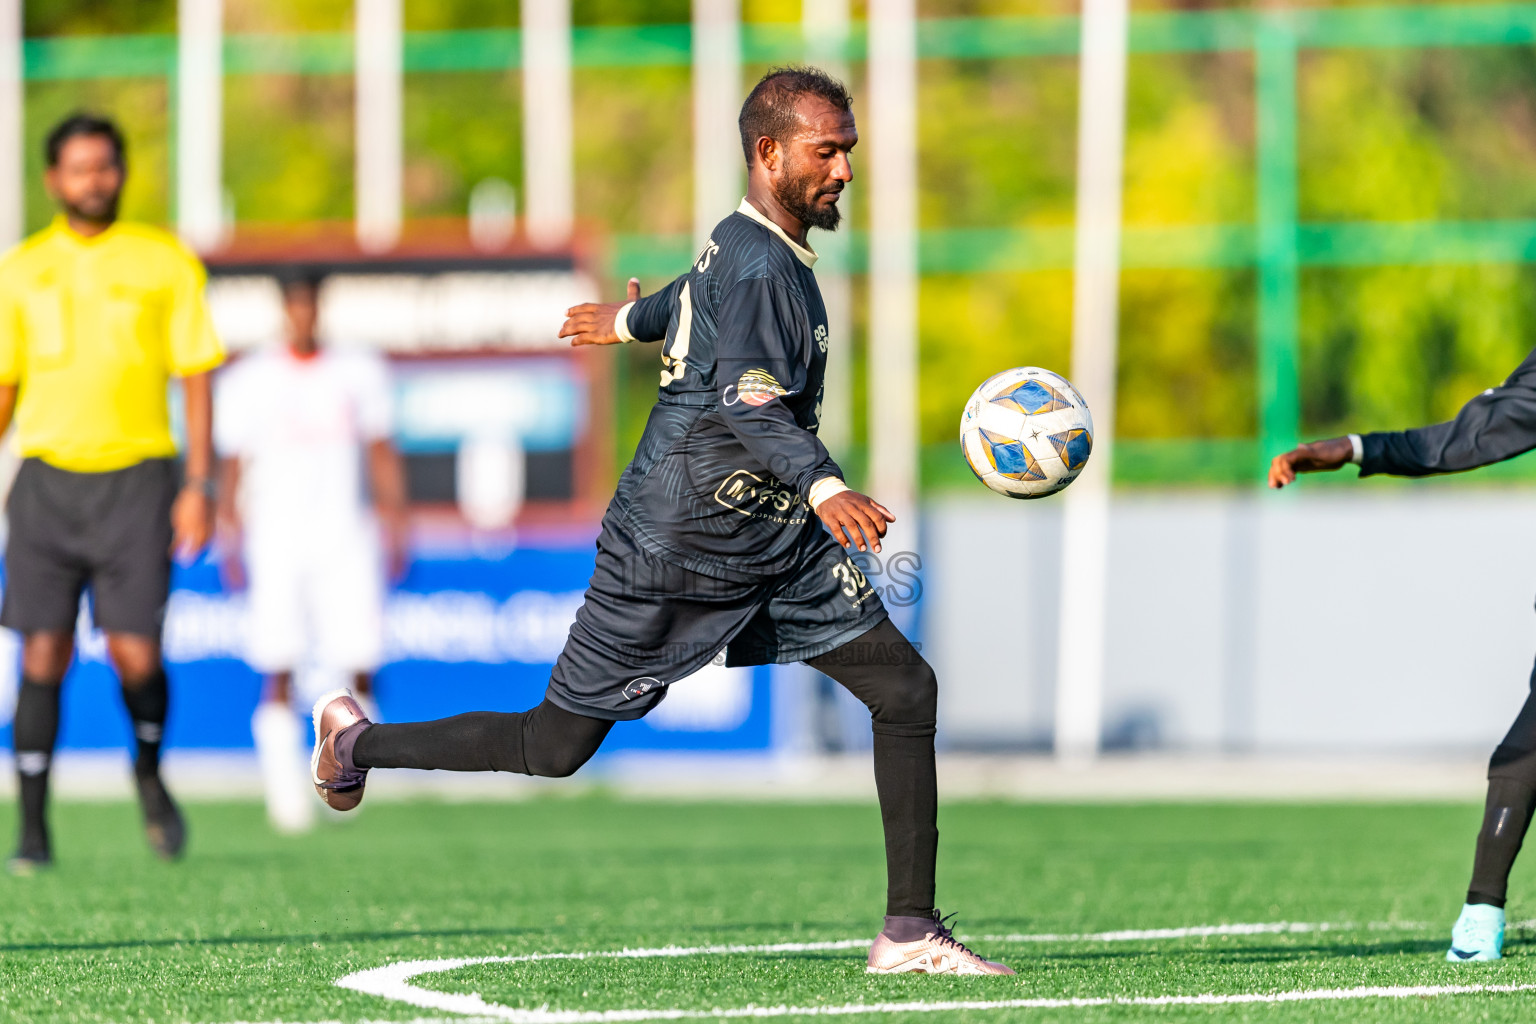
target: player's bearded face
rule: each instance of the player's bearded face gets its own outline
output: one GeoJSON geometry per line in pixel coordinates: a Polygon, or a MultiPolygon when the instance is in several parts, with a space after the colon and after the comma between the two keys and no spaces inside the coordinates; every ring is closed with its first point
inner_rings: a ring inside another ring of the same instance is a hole
{"type": "Polygon", "coordinates": [[[830,231],[835,230],[840,222],[840,210],[836,202],[822,197],[840,195],[844,182],[834,179],[828,180],[814,163],[798,161],[790,148],[785,153],[782,172],[773,184],[775,198],[786,211],[808,226],[830,231]]]}
{"type": "Polygon", "coordinates": [[[58,164],[48,171],[49,184],[59,203],[71,218],[94,223],[110,223],[116,219],[125,174],[119,155],[108,138],[86,135],[69,139],[61,149],[58,164]]]}

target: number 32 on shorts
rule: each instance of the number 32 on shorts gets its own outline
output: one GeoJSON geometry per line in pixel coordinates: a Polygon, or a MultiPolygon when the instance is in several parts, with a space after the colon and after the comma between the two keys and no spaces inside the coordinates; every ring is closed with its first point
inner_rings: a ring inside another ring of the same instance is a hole
{"type": "Polygon", "coordinates": [[[853,598],[868,585],[866,576],[851,558],[845,558],[844,560],[831,566],[831,571],[834,576],[841,584],[841,592],[849,598],[853,598]]]}

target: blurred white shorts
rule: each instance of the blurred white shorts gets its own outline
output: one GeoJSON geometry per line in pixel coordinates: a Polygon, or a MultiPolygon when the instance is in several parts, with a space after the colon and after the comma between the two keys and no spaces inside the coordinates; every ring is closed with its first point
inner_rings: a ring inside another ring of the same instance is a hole
{"type": "Polygon", "coordinates": [[[376,670],[382,660],[384,583],[381,547],[375,525],[369,524],[349,530],[274,531],[247,533],[245,559],[248,589],[247,660],[257,670],[266,673],[313,668],[332,672],[352,673],[376,670]]]}

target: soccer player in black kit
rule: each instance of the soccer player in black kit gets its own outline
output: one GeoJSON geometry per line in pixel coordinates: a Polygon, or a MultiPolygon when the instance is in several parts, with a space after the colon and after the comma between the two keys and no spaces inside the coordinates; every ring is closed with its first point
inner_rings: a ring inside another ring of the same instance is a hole
{"type": "Polygon", "coordinates": [[[641,440],[604,516],[593,577],[541,704],[523,713],[476,712],[427,723],[371,724],[345,690],[317,701],[314,782],[323,800],[341,810],[359,804],[368,769],[394,767],[570,776],[595,753],[614,722],[640,718],[665,697],[668,685],[709,663],[723,647],[732,666],[804,661],[840,682],[869,706],[889,879],[885,925],[869,952],[868,970],[880,973],[1013,974],[959,944],[933,905],[937,841],[934,751],[937,687],[932,669],[888,619],[879,597],[843,547],[877,551],[892,515],[877,502],[850,489],[817,434],[829,337],[806,231],[836,228],[840,193],[853,178],[849,155],[858,138],[845,86],[816,69],[788,67],[765,75],[748,97],[738,118],[750,183],[742,205],[718,224],[691,268],[663,290],[641,299],[632,280],[629,303],[578,305],[560,333],[577,345],[663,340],[660,391],[641,440]]]}
{"type": "MultiPolygon", "coordinates": [[[[1469,401],[1452,421],[1404,431],[1355,434],[1302,445],[1273,459],[1267,476],[1270,487],[1280,488],[1295,482],[1298,473],[1336,470],[1350,462],[1360,465],[1360,477],[1381,474],[1414,477],[1469,470],[1499,462],[1536,449],[1536,354],[1533,350],[1500,387],[1488,389],[1469,401]]],[[[1471,882],[1445,958],[1453,962],[1501,960],[1505,926],[1504,908],[1509,876],[1536,809],[1536,669],[1531,677],[1532,692],[1490,760],[1484,820],[1477,841],[1471,882]]]]}

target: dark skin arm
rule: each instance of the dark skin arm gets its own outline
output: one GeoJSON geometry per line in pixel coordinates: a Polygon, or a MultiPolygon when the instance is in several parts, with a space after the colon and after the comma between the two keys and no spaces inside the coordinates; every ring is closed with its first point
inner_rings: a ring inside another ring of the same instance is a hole
{"type": "Polygon", "coordinates": [[[1300,473],[1334,471],[1349,463],[1353,453],[1353,446],[1348,437],[1339,437],[1304,444],[1274,457],[1268,470],[1268,486],[1274,489],[1280,489],[1294,482],[1300,473]]]}
{"type": "Polygon", "coordinates": [[[172,508],[171,516],[174,538],[171,551],[173,556],[186,560],[192,560],[205,549],[211,536],[213,521],[213,504],[207,492],[213,469],[212,422],[212,394],[210,373],[201,373],[183,378],[186,418],[187,448],[185,455],[185,483],[172,508]]]}
{"type": "Polygon", "coordinates": [[[19,387],[15,384],[0,385],[0,435],[3,435],[10,425],[15,411],[19,387]]]}
{"type": "Polygon", "coordinates": [[[369,475],[370,489],[383,534],[389,578],[396,581],[402,578],[408,566],[408,525],[405,478],[403,464],[398,451],[388,439],[382,439],[370,443],[367,450],[367,470],[369,475]]]}
{"type": "Polygon", "coordinates": [[[617,313],[626,303],[637,301],[641,296],[638,278],[631,278],[627,284],[627,301],[618,303],[584,303],[568,309],[566,320],[557,337],[571,339],[571,346],[617,344],[622,342],[615,329],[617,313]]]}
{"type": "Polygon", "coordinates": [[[240,551],[242,527],[239,514],[237,499],[241,470],[239,458],[221,458],[219,466],[217,512],[216,517],[217,529],[223,538],[222,544],[224,555],[221,566],[221,572],[226,587],[231,590],[243,589],[246,583],[240,551]]]}

